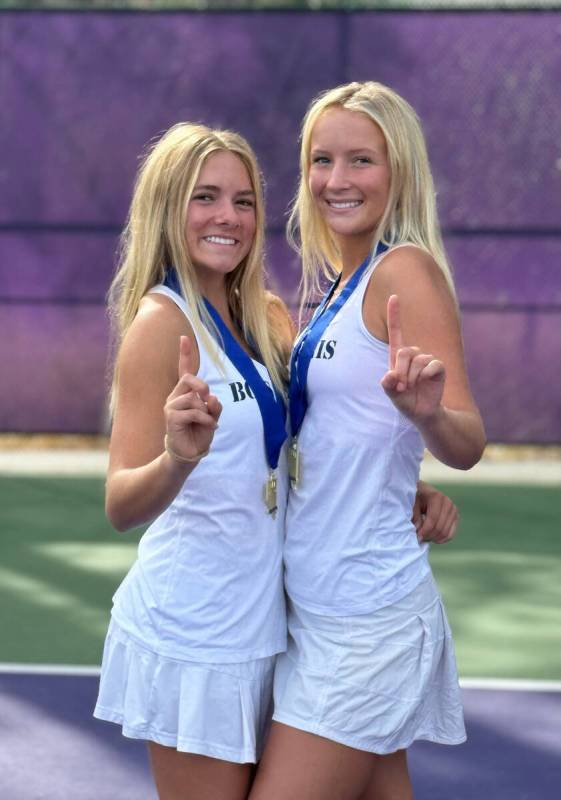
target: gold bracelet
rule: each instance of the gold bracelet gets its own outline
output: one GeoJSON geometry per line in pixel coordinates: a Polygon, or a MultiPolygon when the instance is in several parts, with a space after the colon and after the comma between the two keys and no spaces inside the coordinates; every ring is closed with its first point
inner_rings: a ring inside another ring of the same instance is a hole
{"type": "Polygon", "coordinates": [[[166,433],[164,440],[164,448],[167,453],[176,461],[182,463],[193,463],[197,462],[207,455],[210,451],[210,447],[204,452],[193,457],[186,457],[182,456],[177,453],[169,446],[168,441],[168,436],[166,433]]]}

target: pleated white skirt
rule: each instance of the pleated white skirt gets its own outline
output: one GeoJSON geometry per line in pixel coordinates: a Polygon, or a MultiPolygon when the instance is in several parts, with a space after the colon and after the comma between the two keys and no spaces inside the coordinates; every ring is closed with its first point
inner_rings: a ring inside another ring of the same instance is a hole
{"type": "Polygon", "coordinates": [[[144,739],[173,747],[180,751],[199,754],[238,763],[256,763],[260,758],[271,721],[273,674],[276,656],[241,663],[221,664],[174,660],[161,657],[132,639],[112,619],[105,642],[98,699],[94,712],[95,717],[122,725],[122,734],[131,738],[144,739]]]}
{"type": "Polygon", "coordinates": [[[433,577],[429,574],[416,589],[397,603],[370,614],[342,617],[321,616],[289,604],[289,638],[288,651],[277,656],[274,691],[275,705],[274,720],[361,750],[383,754],[409,747],[415,740],[422,739],[448,744],[460,744],[466,737],[453,641],[443,605],[433,577]]]}

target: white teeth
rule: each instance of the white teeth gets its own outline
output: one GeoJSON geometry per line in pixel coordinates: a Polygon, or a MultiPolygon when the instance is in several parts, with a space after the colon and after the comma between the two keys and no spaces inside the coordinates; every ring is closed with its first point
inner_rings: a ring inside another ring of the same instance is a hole
{"type": "Polygon", "coordinates": [[[327,201],[330,206],[336,209],[342,209],[353,208],[358,207],[363,202],[358,200],[356,201],[349,201],[343,202],[331,201],[327,201]]]}
{"type": "Polygon", "coordinates": [[[209,237],[204,237],[205,241],[218,244],[225,245],[236,245],[236,240],[232,238],[223,237],[217,236],[207,236],[209,237]]]}

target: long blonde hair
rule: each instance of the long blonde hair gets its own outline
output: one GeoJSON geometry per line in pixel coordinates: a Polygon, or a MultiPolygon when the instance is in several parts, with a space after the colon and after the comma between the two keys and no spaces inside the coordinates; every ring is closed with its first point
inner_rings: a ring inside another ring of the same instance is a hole
{"type": "Polygon", "coordinates": [[[342,266],[340,253],[335,240],[319,212],[311,194],[308,182],[312,133],[317,120],[328,108],[339,107],[364,114],[379,126],[386,140],[391,179],[387,205],[373,235],[372,250],[379,241],[389,246],[405,242],[411,242],[431,254],[441,269],[455,297],[452,274],[444,249],[437,212],[434,184],[430,168],[426,146],[420,122],[413,108],[394,91],[379,83],[369,81],[364,83],[355,82],[332,89],[321,94],[310,104],[302,125],[299,186],[292,206],[287,228],[289,241],[302,257],[302,303],[308,301],[311,295],[320,291],[321,276],[332,279],[342,266]]]}
{"type": "MultiPolygon", "coordinates": [[[[114,351],[118,348],[138,311],[141,299],[154,286],[163,281],[167,269],[175,267],[183,294],[193,314],[192,320],[198,334],[218,362],[218,348],[209,330],[217,334],[199,291],[194,266],[187,248],[185,229],[188,204],[205,160],[213,153],[223,151],[235,154],[246,167],[255,195],[256,231],[250,251],[237,268],[226,276],[226,290],[231,313],[240,324],[245,339],[255,344],[277,388],[281,391],[286,378],[282,344],[269,329],[267,319],[267,304],[264,285],[264,205],[262,179],[255,155],[246,140],[236,133],[226,130],[214,130],[202,125],[183,122],[174,125],[149,149],[138,172],[127,222],[121,238],[119,265],[109,291],[109,308],[115,340],[114,351]]],[[[113,400],[118,376],[114,369],[112,393],[113,400]]]]}

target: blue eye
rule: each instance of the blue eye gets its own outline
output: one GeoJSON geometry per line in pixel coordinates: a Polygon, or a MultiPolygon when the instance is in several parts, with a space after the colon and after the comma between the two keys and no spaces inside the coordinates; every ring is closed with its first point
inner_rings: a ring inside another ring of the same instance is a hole
{"type": "Polygon", "coordinates": [[[367,156],[356,156],[354,160],[356,163],[363,164],[371,164],[373,163],[371,158],[367,156]]]}
{"type": "Polygon", "coordinates": [[[329,158],[326,156],[314,156],[312,159],[312,163],[315,164],[325,164],[329,163],[329,158]]]}

